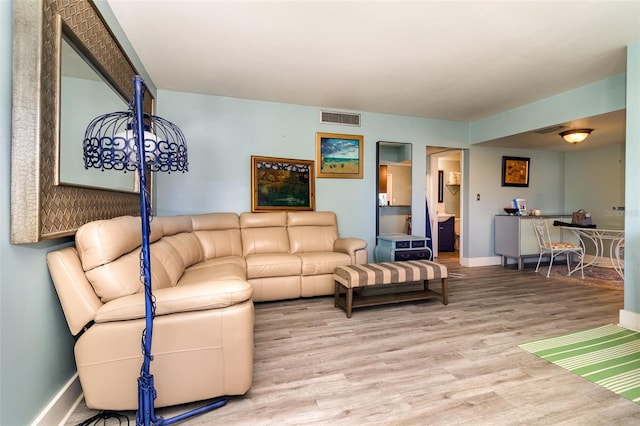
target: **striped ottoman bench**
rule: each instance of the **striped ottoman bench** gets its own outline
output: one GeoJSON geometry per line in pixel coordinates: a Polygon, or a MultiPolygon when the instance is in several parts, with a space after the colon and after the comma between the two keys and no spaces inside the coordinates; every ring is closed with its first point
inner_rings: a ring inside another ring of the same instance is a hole
{"type": "Polygon", "coordinates": [[[340,307],[344,309],[348,318],[351,318],[353,308],[409,301],[423,300],[434,298],[441,298],[444,305],[448,303],[447,287],[448,283],[448,275],[446,266],[428,260],[414,260],[410,261],[389,262],[349,265],[336,267],[334,271],[335,288],[334,303],[335,307],[340,307]],[[378,286],[394,284],[414,283],[422,280],[423,285],[421,290],[413,291],[405,291],[386,294],[359,296],[354,297],[353,289],[369,286],[378,286]],[[441,279],[441,291],[437,292],[429,289],[429,282],[433,279],[441,279]]]}

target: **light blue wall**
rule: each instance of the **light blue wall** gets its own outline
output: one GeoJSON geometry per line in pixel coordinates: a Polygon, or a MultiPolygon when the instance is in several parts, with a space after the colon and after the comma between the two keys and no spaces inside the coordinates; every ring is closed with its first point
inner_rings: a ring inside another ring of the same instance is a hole
{"type": "Polygon", "coordinates": [[[469,140],[472,144],[542,128],[573,120],[597,115],[609,112],[625,109],[625,73],[618,76],[603,80],[554,96],[534,102],[469,124],[469,140]]]}
{"type": "Polygon", "coordinates": [[[625,161],[624,157],[625,144],[617,144],[596,149],[578,151],[566,154],[565,163],[565,192],[564,203],[566,212],[572,212],[582,208],[591,213],[593,223],[602,229],[624,229],[624,212],[612,208],[625,205],[625,161]]]}
{"type": "MultiPolygon", "coordinates": [[[[465,217],[464,230],[465,236],[466,257],[484,259],[483,262],[494,256],[494,216],[498,213],[504,213],[503,207],[509,206],[514,198],[525,198],[528,209],[536,208],[546,213],[563,213],[564,184],[564,157],[562,153],[478,146],[472,145],[469,150],[469,169],[467,174],[469,193],[467,201],[469,212],[465,217]],[[501,187],[502,156],[530,157],[530,170],[529,187],[501,187]],[[479,193],[480,201],[476,200],[479,193]]],[[[500,259],[493,259],[495,264],[500,259]]]]}
{"type": "MultiPolygon", "coordinates": [[[[631,164],[635,166],[626,168],[625,176],[626,180],[625,201],[626,205],[625,218],[625,277],[624,310],[640,315],[640,192],[637,187],[640,182],[640,159],[640,41],[629,46],[627,52],[627,113],[626,154],[627,165],[631,164]]],[[[637,328],[640,329],[640,319],[636,319],[637,328]]]]}
{"type": "Polygon", "coordinates": [[[48,251],[65,245],[65,240],[16,246],[10,244],[10,181],[11,159],[12,23],[12,1],[0,1],[0,113],[0,195],[2,202],[0,209],[0,346],[1,354],[0,378],[0,425],[23,425],[31,422],[75,372],[73,357],[73,340],[69,332],[56,294],[47,269],[45,257],[48,251]]]}
{"type": "Polygon", "coordinates": [[[413,143],[413,182],[419,182],[412,189],[414,233],[425,235],[425,204],[424,185],[426,169],[426,145],[465,147],[467,124],[461,123],[362,112],[362,127],[353,127],[319,124],[319,108],[314,107],[183,93],[160,90],[158,94],[158,114],[180,126],[188,141],[190,171],[185,174],[156,174],[158,193],[156,199],[158,214],[230,211],[236,212],[251,211],[250,156],[254,155],[314,160],[316,155],[315,132],[355,134],[364,135],[364,179],[342,179],[320,178],[315,179],[316,197],[316,210],[329,210],[337,212],[341,235],[366,239],[372,249],[375,244],[376,184],[376,142],[380,140],[413,143]]]}

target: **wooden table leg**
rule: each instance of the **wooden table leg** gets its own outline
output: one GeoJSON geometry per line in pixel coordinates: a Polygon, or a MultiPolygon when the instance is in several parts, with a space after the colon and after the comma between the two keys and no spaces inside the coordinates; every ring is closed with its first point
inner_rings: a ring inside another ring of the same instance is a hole
{"type": "Polygon", "coordinates": [[[442,290],[443,300],[443,304],[446,305],[448,304],[448,278],[442,278],[442,290]]]}
{"type": "Polygon", "coordinates": [[[353,301],[353,289],[351,288],[347,288],[346,291],[346,308],[347,318],[351,318],[353,301]]]}

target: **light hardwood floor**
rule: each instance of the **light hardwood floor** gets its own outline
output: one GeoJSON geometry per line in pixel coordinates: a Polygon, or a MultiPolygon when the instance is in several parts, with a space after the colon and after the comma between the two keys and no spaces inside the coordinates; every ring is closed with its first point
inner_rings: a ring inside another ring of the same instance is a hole
{"type": "MultiPolygon", "coordinates": [[[[446,307],[436,300],[359,309],[348,320],[343,310],[334,308],[332,297],[325,297],[256,304],[254,385],[245,396],[230,398],[226,406],[182,422],[186,425],[292,425],[296,424],[343,425],[640,425],[640,406],[526,352],[517,346],[521,343],[616,322],[623,305],[623,292],[546,278],[529,268],[521,271],[499,267],[462,268],[449,260],[442,260],[455,275],[449,280],[449,303],[446,307]]],[[[96,413],[81,404],[67,424],[76,424],[96,413]]],[[[199,405],[157,410],[159,415],[172,416],[199,405]]],[[[135,412],[129,412],[130,417],[135,424],[135,412]]]]}

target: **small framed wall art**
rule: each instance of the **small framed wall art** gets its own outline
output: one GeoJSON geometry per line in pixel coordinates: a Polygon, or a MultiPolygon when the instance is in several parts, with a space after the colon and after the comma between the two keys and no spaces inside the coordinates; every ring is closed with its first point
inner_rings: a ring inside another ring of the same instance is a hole
{"type": "Polygon", "coordinates": [[[502,156],[502,179],[501,186],[524,187],[529,187],[529,180],[530,158],[520,157],[516,157],[502,156]]]}
{"type": "Polygon", "coordinates": [[[327,133],[316,133],[316,161],[318,165],[317,174],[317,178],[352,178],[363,179],[363,136],[327,133]]]}
{"type": "Polygon", "coordinates": [[[311,211],[315,209],[314,160],[302,160],[282,158],[251,156],[251,190],[252,212],[287,211],[311,211]]]}

